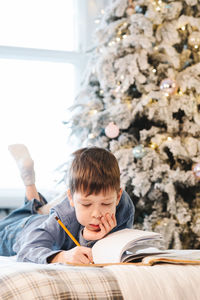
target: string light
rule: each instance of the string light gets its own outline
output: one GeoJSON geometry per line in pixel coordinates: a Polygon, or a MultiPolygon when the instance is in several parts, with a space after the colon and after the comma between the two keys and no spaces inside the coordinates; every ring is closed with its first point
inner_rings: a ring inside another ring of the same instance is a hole
{"type": "Polygon", "coordinates": [[[163,135],[163,136],[158,137],[158,140],[156,142],[152,141],[151,140],[148,146],[149,147],[154,150],[159,150],[159,148],[163,142],[167,141],[169,142],[173,141],[172,137],[171,136],[167,136],[167,137],[163,135]]]}
{"type": "Polygon", "coordinates": [[[104,93],[105,92],[101,89],[99,92],[100,95],[103,95],[104,93]]]}
{"type": "Polygon", "coordinates": [[[115,92],[119,93],[117,92],[119,92],[121,87],[119,86],[118,85],[115,89],[115,92]]]}
{"type": "Polygon", "coordinates": [[[123,22],[119,24],[116,29],[116,34],[118,39],[116,40],[118,41],[122,39],[128,37],[126,36],[130,34],[130,30],[128,29],[129,25],[127,22],[123,22]]]}
{"type": "Polygon", "coordinates": [[[181,97],[183,94],[183,93],[180,89],[178,93],[181,97]]]}
{"type": "Polygon", "coordinates": [[[114,44],[115,46],[115,41],[110,41],[108,44],[109,47],[113,46],[114,44]]]}
{"type": "Polygon", "coordinates": [[[91,114],[89,115],[93,115],[97,113],[97,110],[95,109],[91,110],[90,111],[89,113],[91,114]]]}
{"type": "Polygon", "coordinates": [[[162,0],[156,0],[152,2],[155,7],[155,10],[159,12],[160,12],[163,7],[164,7],[164,2],[163,4],[162,0]]]}
{"type": "Polygon", "coordinates": [[[156,73],[156,69],[155,68],[151,71],[154,73],[156,73]]]}
{"type": "Polygon", "coordinates": [[[94,139],[95,137],[96,136],[92,133],[91,132],[88,136],[89,139],[94,139]]]}

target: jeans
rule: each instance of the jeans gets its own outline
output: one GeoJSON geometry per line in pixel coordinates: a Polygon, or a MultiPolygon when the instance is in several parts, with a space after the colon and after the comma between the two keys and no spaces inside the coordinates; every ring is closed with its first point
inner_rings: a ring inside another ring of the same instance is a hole
{"type": "Polygon", "coordinates": [[[13,246],[19,235],[32,216],[38,216],[37,211],[38,208],[46,204],[47,202],[45,198],[40,194],[39,193],[40,199],[40,201],[34,199],[30,201],[29,201],[25,197],[25,202],[23,206],[17,209],[12,212],[6,217],[4,219],[0,220],[0,255],[3,256],[7,256],[16,255],[16,254],[13,250],[13,246]]]}

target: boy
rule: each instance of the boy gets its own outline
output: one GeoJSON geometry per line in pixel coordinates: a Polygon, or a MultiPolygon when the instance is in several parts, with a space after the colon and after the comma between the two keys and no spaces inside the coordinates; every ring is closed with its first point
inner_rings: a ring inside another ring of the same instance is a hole
{"type": "Polygon", "coordinates": [[[91,248],[94,243],[109,233],[125,228],[133,227],[134,207],[130,198],[127,193],[120,188],[120,173],[118,164],[114,155],[105,149],[94,147],[81,149],[73,153],[73,159],[68,176],[69,180],[68,184],[67,197],[60,203],[52,208],[49,215],[38,214],[47,202],[37,191],[35,185],[35,177],[33,163],[27,148],[23,145],[12,145],[8,148],[17,162],[23,180],[26,188],[26,200],[24,206],[14,211],[10,215],[0,222],[0,255],[8,256],[17,254],[17,261],[40,263],[80,263],[87,264],[93,261],[91,248]],[[82,246],[76,248],[74,243],[65,232],[55,219],[55,216],[59,218],[82,246]]]}

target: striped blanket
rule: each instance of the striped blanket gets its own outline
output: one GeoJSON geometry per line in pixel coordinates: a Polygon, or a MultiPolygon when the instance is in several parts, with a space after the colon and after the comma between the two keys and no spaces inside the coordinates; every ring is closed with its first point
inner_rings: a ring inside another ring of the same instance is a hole
{"type": "Polygon", "coordinates": [[[43,265],[28,263],[22,263],[16,262],[14,258],[0,257],[0,300],[22,300],[37,299],[41,300],[54,299],[58,300],[73,299],[102,299],[149,300],[200,300],[200,266],[196,265],[177,265],[161,264],[153,266],[117,265],[113,265],[102,267],[71,266],[58,264],[43,265]]]}
{"type": "Polygon", "coordinates": [[[123,299],[117,281],[109,270],[103,268],[85,267],[76,267],[57,264],[47,265],[43,265],[28,263],[22,263],[16,262],[11,259],[3,257],[0,257],[0,299],[5,300],[22,300],[37,299],[41,300],[52,299],[61,300],[70,299],[123,299]]]}

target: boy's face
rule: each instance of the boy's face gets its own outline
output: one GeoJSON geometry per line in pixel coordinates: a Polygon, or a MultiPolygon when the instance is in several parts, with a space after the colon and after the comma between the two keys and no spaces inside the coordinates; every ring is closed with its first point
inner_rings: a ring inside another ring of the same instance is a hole
{"type": "Polygon", "coordinates": [[[89,230],[92,231],[99,231],[100,229],[99,225],[101,222],[101,217],[105,217],[107,213],[111,215],[109,216],[115,215],[116,207],[119,203],[122,192],[121,189],[118,194],[115,190],[110,190],[105,193],[101,192],[98,195],[92,194],[88,196],[80,192],[74,192],[73,197],[68,189],[68,196],[70,203],[75,209],[78,222],[89,230]]]}

